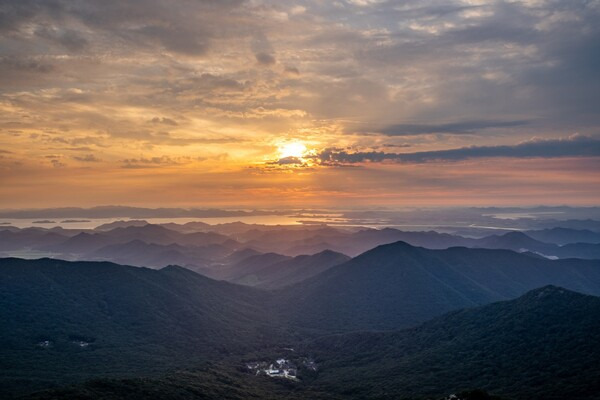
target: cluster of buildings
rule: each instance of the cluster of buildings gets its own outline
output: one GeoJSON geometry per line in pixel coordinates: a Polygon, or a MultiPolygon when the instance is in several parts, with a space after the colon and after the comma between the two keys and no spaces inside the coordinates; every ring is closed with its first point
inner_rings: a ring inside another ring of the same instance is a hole
{"type": "Polygon", "coordinates": [[[251,362],[246,364],[247,368],[255,372],[256,375],[265,375],[271,377],[280,377],[295,380],[297,379],[297,369],[296,365],[289,360],[283,358],[279,358],[274,362],[263,361],[257,362],[251,362]]]}
{"type": "MultiPolygon", "coordinates": [[[[53,347],[53,342],[49,340],[44,340],[42,341],[37,343],[37,346],[43,348],[48,348],[53,347]]],[[[75,341],[71,341],[71,343],[81,348],[85,348],[89,346],[90,344],[89,342],[78,340],[73,340],[75,341]]]]}
{"type": "MultiPolygon", "coordinates": [[[[273,362],[269,361],[256,361],[247,363],[246,367],[257,375],[265,375],[271,377],[279,377],[293,380],[297,380],[298,369],[297,364],[288,359],[280,358],[273,362]]],[[[313,371],[317,371],[317,366],[313,359],[303,358],[299,360],[300,365],[305,368],[313,371]]]]}

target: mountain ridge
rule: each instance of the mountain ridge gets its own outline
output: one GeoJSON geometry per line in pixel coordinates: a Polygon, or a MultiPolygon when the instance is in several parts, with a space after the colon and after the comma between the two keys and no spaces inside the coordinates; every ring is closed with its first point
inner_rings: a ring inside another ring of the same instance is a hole
{"type": "Polygon", "coordinates": [[[600,261],[590,260],[550,260],[538,258],[508,250],[476,249],[457,247],[441,250],[433,250],[412,246],[404,242],[397,242],[392,244],[382,245],[289,288],[284,295],[292,305],[290,312],[292,324],[318,332],[339,330],[340,325],[347,330],[384,329],[396,329],[410,326],[455,309],[475,306],[516,297],[531,289],[549,284],[556,284],[586,293],[600,294],[600,261]]]}
{"type": "Polygon", "coordinates": [[[600,389],[600,367],[596,361],[600,353],[600,297],[574,292],[551,284],[528,292],[516,299],[493,303],[475,308],[455,311],[426,322],[417,327],[399,331],[373,333],[367,332],[340,334],[321,338],[308,345],[322,364],[322,371],[315,381],[315,388],[336,393],[351,393],[358,398],[394,399],[428,395],[435,396],[458,391],[467,387],[477,387],[516,400],[593,399],[600,389]]]}

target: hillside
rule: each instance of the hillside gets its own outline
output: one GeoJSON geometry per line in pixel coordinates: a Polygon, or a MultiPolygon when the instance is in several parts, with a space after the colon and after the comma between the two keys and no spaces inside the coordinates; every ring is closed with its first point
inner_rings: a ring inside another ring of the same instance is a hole
{"type": "Polygon", "coordinates": [[[267,263],[259,268],[243,268],[244,274],[230,281],[231,282],[269,289],[281,288],[287,286],[303,281],[327,270],[332,267],[347,261],[351,258],[343,254],[327,250],[313,255],[303,255],[273,263],[267,263]]]}
{"type": "Polygon", "coordinates": [[[576,260],[549,260],[505,250],[472,249],[456,247],[445,250],[430,250],[399,242],[380,246],[345,263],[332,268],[281,293],[287,305],[281,312],[293,325],[318,333],[378,329],[397,329],[412,326],[449,311],[517,297],[530,290],[550,283],[589,294],[600,294],[600,261],[576,260]]]}
{"type": "Polygon", "coordinates": [[[257,377],[235,368],[211,363],[205,367],[191,371],[180,371],[163,376],[152,378],[107,379],[97,379],[81,384],[69,387],[43,391],[27,396],[23,400],[48,400],[67,399],[90,400],[120,400],[143,399],[178,400],[244,400],[248,399],[269,400],[288,399],[292,400],[309,399],[341,399],[341,396],[333,396],[329,393],[319,393],[287,380],[275,380],[264,377],[257,377]]]}
{"type": "Polygon", "coordinates": [[[478,387],[515,400],[530,400],[595,399],[600,390],[600,365],[597,361],[600,356],[600,298],[576,293],[552,285],[528,292],[518,299],[496,303],[473,309],[455,312],[426,323],[416,328],[392,333],[361,333],[332,336],[318,340],[309,347],[318,354],[321,370],[314,383],[314,388],[359,398],[395,399],[416,396],[439,396],[470,387],[478,387]]]}
{"type": "Polygon", "coordinates": [[[589,230],[580,230],[557,227],[547,229],[528,231],[525,233],[529,236],[537,240],[548,243],[554,243],[559,245],[563,245],[573,243],[600,243],[600,232],[596,232],[589,230]]]}
{"type": "Polygon", "coordinates": [[[153,244],[149,244],[140,240],[134,240],[130,242],[115,244],[106,246],[83,256],[82,259],[92,261],[111,261],[119,264],[134,265],[157,268],[161,268],[170,265],[179,265],[197,271],[209,263],[211,259],[222,257],[223,254],[228,254],[230,250],[221,245],[216,244],[200,247],[187,246],[187,247],[176,244],[165,245],[153,244]]]}
{"type": "Polygon", "coordinates": [[[600,368],[596,361],[600,353],[600,299],[552,286],[532,290],[518,299],[450,313],[408,330],[388,332],[365,332],[328,336],[307,342],[296,351],[315,356],[319,367],[317,372],[298,381],[271,379],[249,373],[242,365],[210,363],[200,368],[172,373],[165,376],[121,379],[98,379],[79,385],[37,393],[26,398],[41,400],[65,398],[117,400],[134,398],[189,399],[274,399],[278,398],[301,399],[432,399],[497,400],[501,399],[526,400],[593,400],[600,389],[600,368]],[[500,396],[488,396],[484,391],[464,391],[474,387],[479,387],[500,396]],[[458,397],[450,397],[449,393],[459,393],[458,397]]]}
{"type": "Polygon", "coordinates": [[[0,318],[2,325],[0,332],[0,373],[2,390],[9,391],[13,388],[41,388],[54,381],[64,382],[77,381],[94,376],[120,376],[161,371],[192,365],[211,359],[275,344],[282,336],[272,324],[265,310],[268,299],[265,293],[250,288],[212,280],[180,267],[169,267],[159,270],[122,266],[105,262],[69,262],[47,259],[34,260],[0,259],[0,318]]]}
{"type": "MultiPolygon", "coordinates": [[[[215,279],[221,279],[230,281],[234,281],[246,275],[252,274],[264,268],[277,263],[291,259],[292,257],[276,253],[260,253],[256,254],[251,254],[251,255],[231,264],[219,265],[208,272],[208,276],[215,279]]],[[[231,257],[232,260],[236,258],[237,254],[231,257]]]]}
{"type": "MultiPolygon", "coordinates": [[[[319,357],[320,373],[308,377],[301,386],[291,386],[292,394],[336,392],[341,398],[371,398],[389,384],[396,394],[439,396],[478,386],[508,398],[518,393],[537,393],[534,384],[550,373],[567,380],[570,394],[588,388],[575,375],[590,379],[596,371],[583,354],[596,357],[596,343],[581,332],[598,337],[597,299],[550,287],[511,301],[473,309],[477,305],[516,297],[530,289],[554,282],[585,293],[600,293],[600,270],[599,261],[571,260],[553,261],[509,251],[459,248],[428,250],[400,242],[380,247],[282,290],[265,291],[207,278],[184,268],[172,266],[158,270],[118,265],[106,262],[70,262],[47,259],[34,260],[0,259],[0,318],[4,323],[0,335],[0,397],[94,379],[104,383],[76,386],[71,393],[85,399],[108,390],[106,398],[126,398],[127,393],[168,393],[184,399],[188,390],[211,399],[203,390],[215,393],[237,387],[237,393],[262,393],[262,383],[248,385],[246,377],[223,377],[218,385],[200,383],[190,382],[178,389],[160,376],[173,370],[205,368],[206,362],[261,357],[291,346],[319,357]],[[529,332],[543,338],[538,346],[559,346],[555,360],[530,343],[529,332]],[[471,309],[453,313],[406,332],[393,331],[466,306],[471,309]],[[309,343],[321,334],[361,330],[366,332],[319,339],[308,346],[298,347],[301,340],[309,343]],[[513,371],[520,371],[526,380],[509,387],[513,371]],[[484,378],[498,371],[503,373],[498,380],[484,378]],[[508,362],[521,356],[525,367],[508,362]],[[411,374],[396,375],[396,371],[412,370],[411,374]],[[561,359],[571,372],[564,375],[561,359]],[[482,347],[469,350],[468,345],[479,343],[482,347]],[[389,330],[389,333],[372,333],[376,330],[389,330]],[[496,344],[492,334],[500,335],[496,344]]],[[[283,278],[290,279],[308,267],[301,262],[345,259],[344,255],[328,252],[318,255],[285,259],[279,263],[298,262],[299,268],[283,278]]],[[[236,372],[228,368],[223,375],[236,372]]]]}

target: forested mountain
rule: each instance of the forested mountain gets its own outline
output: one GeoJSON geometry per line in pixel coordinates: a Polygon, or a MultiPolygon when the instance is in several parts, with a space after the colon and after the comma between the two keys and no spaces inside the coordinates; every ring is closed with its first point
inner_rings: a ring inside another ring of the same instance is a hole
{"type": "MultiPolygon", "coordinates": [[[[0,259],[0,318],[3,322],[0,332],[0,364],[2,392],[6,396],[92,378],[113,378],[152,376],[160,380],[149,384],[163,386],[158,375],[183,368],[199,368],[209,361],[236,360],[245,354],[294,347],[323,335],[360,331],[369,332],[380,330],[392,331],[412,327],[448,312],[515,298],[530,290],[551,284],[588,294],[600,294],[600,261],[575,259],[551,260],[535,254],[501,250],[455,247],[443,250],[432,250],[397,242],[379,246],[352,259],[340,253],[326,251],[314,255],[293,257],[245,248],[227,253],[232,264],[210,265],[210,272],[233,273],[225,277],[256,288],[211,279],[179,266],[151,269],[120,265],[107,262],[71,262],[52,259],[26,260],[11,258],[0,259]]],[[[141,240],[109,245],[95,251],[96,256],[124,260],[146,257],[149,264],[154,260],[203,260],[199,252],[226,244],[220,235],[202,234],[206,247],[185,246],[177,244],[149,244],[141,240]]],[[[455,388],[484,387],[495,393],[512,395],[516,392],[475,379],[473,385],[455,388]]],[[[317,374],[305,380],[316,379],[315,393],[327,393],[331,382],[317,374]]],[[[411,395],[419,393],[444,394],[449,386],[430,391],[427,385],[418,393],[416,386],[411,395]]],[[[146,226],[115,229],[147,229],[144,234],[172,235],[146,226]]],[[[550,288],[545,292],[553,298],[567,290],[550,288]]],[[[95,234],[76,234],[67,239],[87,240],[95,234]]],[[[561,327],[547,333],[562,341],[561,327]]],[[[454,376],[445,382],[463,382],[454,376]]],[[[553,312],[553,303],[541,303],[548,305],[549,314],[553,312]]],[[[428,382],[419,375],[413,382],[428,382]]],[[[480,322],[485,328],[489,321],[483,317],[480,322]]],[[[196,235],[174,232],[175,236],[196,235]]],[[[349,393],[341,391],[339,395],[343,398],[349,393]]],[[[481,368],[478,360],[473,370],[481,368]]],[[[578,381],[570,385],[574,391],[578,381]]]]}
{"type": "Polygon", "coordinates": [[[2,322],[0,354],[1,386],[5,392],[15,387],[44,387],[49,381],[68,382],[95,376],[123,376],[161,371],[188,366],[236,352],[253,350],[262,346],[274,346],[283,336],[265,310],[269,298],[266,293],[250,288],[210,279],[183,268],[173,266],[158,270],[124,266],[103,262],[69,262],[47,259],[36,260],[0,259],[0,318],[2,322]]]}
{"type": "Polygon", "coordinates": [[[242,284],[264,288],[273,289],[289,286],[298,283],[321,273],[332,267],[347,261],[351,258],[341,253],[334,252],[329,250],[324,251],[313,255],[303,255],[273,263],[267,263],[262,265],[258,268],[242,268],[243,274],[233,279],[228,279],[232,282],[242,284]]]}
{"type": "Polygon", "coordinates": [[[332,268],[285,291],[283,295],[290,305],[284,312],[296,326],[322,332],[333,332],[375,329],[396,329],[412,326],[449,311],[517,297],[529,290],[549,284],[554,284],[585,293],[600,294],[600,261],[582,260],[549,260],[505,250],[471,249],[459,247],[442,250],[432,250],[411,246],[403,242],[380,246],[345,263],[332,268]]]}
{"type": "Polygon", "coordinates": [[[527,235],[539,241],[561,245],[573,243],[600,243],[600,232],[596,232],[586,229],[581,230],[558,227],[551,228],[540,230],[534,230],[526,231],[527,235]]]}
{"type": "Polygon", "coordinates": [[[433,397],[471,387],[479,387],[507,398],[529,400],[595,399],[600,391],[600,365],[597,361],[600,356],[600,298],[577,293],[553,286],[546,286],[529,292],[517,299],[488,305],[478,308],[454,312],[433,320],[413,329],[388,333],[360,333],[339,335],[322,338],[311,345],[311,350],[316,351],[322,367],[313,387],[317,389],[363,399],[391,399],[427,396],[433,397]]]}
{"type": "Polygon", "coordinates": [[[400,241],[432,249],[444,249],[458,246],[474,248],[507,249],[522,252],[534,253],[547,258],[569,258],[600,259],[600,243],[586,243],[594,240],[595,232],[556,228],[548,231],[531,231],[535,234],[565,243],[560,245],[537,240],[522,232],[511,232],[479,238],[472,238],[432,231],[422,232],[413,232],[387,228],[382,229],[288,226],[272,227],[239,223],[211,225],[200,222],[191,222],[184,224],[149,224],[145,221],[115,221],[92,230],[53,228],[31,228],[21,229],[10,227],[0,230],[0,256],[35,257],[45,256],[71,260],[100,260],[156,268],[161,268],[170,264],[178,264],[215,278],[253,284],[265,279],[256,280],[252,277],[254,272],[272,263],[273,254],[289,257],[315,254],[330,251],[356,256],[379,245],[400,241]],[[251,278],[239,280],[245,274],[251,278]],[[253,255],[258,257],[252,260],[247,258],[253,255]]]}

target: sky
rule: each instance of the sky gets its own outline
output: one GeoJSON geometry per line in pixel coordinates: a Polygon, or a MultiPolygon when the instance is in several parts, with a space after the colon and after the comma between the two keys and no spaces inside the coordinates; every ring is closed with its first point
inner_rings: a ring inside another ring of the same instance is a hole
{"type": "Polygon", "coordinates": [[[399,1],[367,0],[307,1],[217,0],[0,0],[0,208],[120,205],[186,207],[368,207],[506,205],[599,205],[600,200],[600,0],[543,1],[437,0],[399,1]]]}

